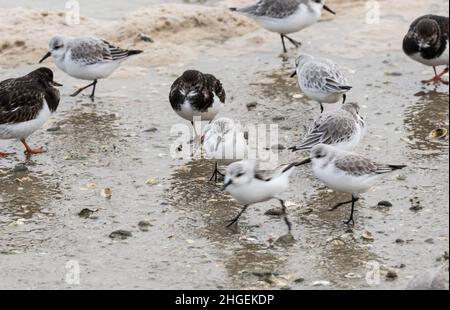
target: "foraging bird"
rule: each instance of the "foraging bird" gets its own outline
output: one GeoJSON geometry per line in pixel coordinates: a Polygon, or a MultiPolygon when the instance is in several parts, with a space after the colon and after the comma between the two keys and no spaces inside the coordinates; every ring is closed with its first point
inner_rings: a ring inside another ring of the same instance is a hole
{"type": "Polygon", "coordinates": [[[355,204],[359,199],[358,195],[371,189],[384,174],[397,170],[405,168],[405,165],[392,165],[380,164],[358,154],[341,150],[333,146],[320,144],[313,147],[310,154],[310,158],[306,159],[297,165],[303,165],[312,162],[312,168],[314,175],[328,187],[339,192],[348,193],[352,195],[352,200],[340,203],[333,207],[332,211],[343,205],[352,204],[351,214],[349,220],[345,222],[347,224],[354,223],[353,217],[355,204]]]}
{"type": "Polygon", "coordinates": [[[287,190],[289,186],[289,178],[294,169],[300,163],[294,163],[282,166],[274,170],[270,169],[264,169],[262,161],[247,160],[231,163],[226,169],[226,173],[223,190],[229,192],[236,201],[244,206],[240,213],[233,219],[229,221],[227,227],[229,227],[238,221],[240,217],[250,205],[275,199],[281,203],[283,218],[288,228],[290,234],[291,231],[291,224],[288,218],[285,203],[278,195],[287,190]]]}
{"type": "Polygon", "coordinates": [[[285,44],[285,38],[297,48],[302,44],[287,35],[297,32],[317,22],[321,17],[323,9],[335,15],[336,13],[324,4],[324,0],[259,0],[256,4],[240,8],[230,8],[231,11],[235,11],[243,14],[253,19],[264,28],[272,32],[279,33],[281,38],[284,53],[288,52],[285,44]]]}
{"type": "Polygon", "coordinates": [[[360,142],[363,138],[367,130],[365,122],[359,114],[360,108],[357,103],[350,102],[344,104],[337,109],[321,114],[313,123],[300,145],[289,148],[291,151],[308,150],[319,144],[325,144],[334,146],[340,149],[349,151],[354,149],[360,142]]]}
{"type": "Polygon", "coordinates": [[[214,178],[217,183],[218,174],[224,176],[218,169],[219,162],[222,164],[228,164],[235,161],[244,159],[247,153],[247,141],[240,125],[235,123],[232,119],[222,117],[215,120],[206,126],[204,132],[203,146],[207,158],[215,160],[215,168],[210,180],[211,182],[214,178]]]}
{"type": "Polygon", "coordinates": [[[198,136],[194,123],[198,117],[200,121],[213,121],[225,104],[226,95],[221,83],[217,78],[210,74],[205,74],[196,70],[187,70],[179,77],[172,84],[169,96],[169,100],[174,111],[181,117],[191,122],[197,138],[198,136]]]}
{"type": "Polygon", "coordinates": [[[330,60],[325,58],[317,58],[309,55],[303,54],[296,59],[296,71],[290,76],[292,77],[297,76],[299,86],[303,93],[309,98],[318,102],[319,102],[322,114],[324,109],[322,103],[336,103],[342,99],[344,104],[346,100],[346,94],[352,87],[348,82],[339,66],[330,60]]]}
{"type": "Polygon", "coordinates": [[[57,67],[69,75],[78,79],[93,81],[91,84],[81,88],[71,95],[72,97],[76,96],[84,90],[91,87],[93,88],[90,97],[94,102],[96,86],[99,79],[104,79],[108,77],[120,66],[122,62],[134,55],[144,52],[140,50],[128,50],[117,47],[102,39],[91,37],[70,38],[61,36],[54,36],[49,43],[49,52],[38,62],[41,63],[51,55],[57,67]]]}
{"type": "MultiPolygon", "coordinates": [[[[53,73],[50,69],[42,67],[22,77],[10,79],[0,82],[0,139],[16,139],[22,142],[28,155],[41,153],[45,152],[44,148],[32,148],[27,144],[26,140],[31,134],[44,125],[52,113],[56,111],[60,101],[60,94],[58,90],[55,86],[63,86],[53,80],[53,73]]],[[[9,154],[0,151],[0,157],[4,157],[9,154]]]]}
{"type": "Polygon", "coordinates": [[[426,15],[416,19],[411,25],[410,28],[403,41],[403,50],[405,54],[414,60],[428,66],[432,66],[434,71],[435,76],[432,79],[421,81],[426,84],[433,83],[441,83],[448,84],[448,82],[442,80],[442,76],[449,72],[449,18],[447,17],[435,15],[426,15]],[[437,73],[436,67],[446,65],[446,67],[441,73],[437,73]]]}

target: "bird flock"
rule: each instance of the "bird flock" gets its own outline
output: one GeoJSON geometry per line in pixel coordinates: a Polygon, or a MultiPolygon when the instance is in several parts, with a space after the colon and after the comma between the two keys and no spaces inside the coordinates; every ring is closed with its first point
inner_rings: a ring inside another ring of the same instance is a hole
{"type": "MultiPolygon", "coordinates": [[[[381,164],[352,151],[362,140],[367,130],[367,125],[360,113],[360,106],[354,102],[346,102],[346,97],[352,88],[341,68],[331,60],[301,53],[295,60],[295,70],[291,77],[297,77],[300,90],[309,98],[319,103],[321,113],[312,123],[302,141],[289,149],[294,152],[301,151],[310,152],[306,159],[276,167],[260,159],[245,159],[249,147],[243,127],[226,118],[216,118],[220,111],[225,109],[226,93],[220,80],[213,75],[194,70],[187,70],[174,81],[169,92],[169,101],[172,108],[179,116],[192,123],[195,136],[191,143],[199,143],[211,159],[215,160],[215,168],[211,180],[218,181],[219,175],[224,177],[224,189],[244,208],[226,225],[230,227],[236,223],[250,205],[275,199],[281,203],[281,213],[290,233],[292,228],[285,202],[280,196],[289,186],[289,178],[296,167],[311,164],[314,176],[331,189],[351,195],[351,200],[339,203],[330,210],[348,204],[352,205],[350,217],[345,223],[354,225],[354,210],[360,194],[366,192],[375,185],[381,176],[406,167],[402,165],[381,164]],[[335,110],[325,111],[323,104],[342,101],[342,105],[335,110]],[[197,120],[209,122],[199,134],[194,123],[197,120]],[[224,174],[219,171],[219,165],[228,165],[224,174]],[[231,150],[232,156],[223,156],[231,150]]],[[[27,156],[44,152],[45,148],[33,148],[28,145],[27,138],[44,124],[57,109],[61,98],[58,88],[63,86],[53,80],[53,73],[49,68],[42,67],[22,77],[13,78],[0,82],[0,139],[14,139],[23,142],[27,156]]],[[[71,38],[57,35],[50,39],[48,52],[38,63],[42,63],[50,56],[58,68],[73,78],[91,81],[70,96],[76,96],[88,88],[93,88],[89,98],[94,101],[98,80],[107,78],[126,60],[143,52],[139,50],[122,49],[105,40],[93,37],[71,38]]],[[[266,30],[279,34],[282,42],[283,52],[287,53],[286,40],[298,49],[302,45],[290,35],[314,24],[321,18],[323,10],[337,14],[321,0],[259,0],[256,4],[240,8],[230,8],[231,11],[253,19],[266,30]]],[[[422,83],[449,83],[442,78],[449,70],[448,16],[424,15],[413,21],[408,32],[403,39],[403,52],[412,59],[434,69],[434,77],[422,83]],[[437,70],[437,66],[447,66],[440,74],[437,70]]],[[[0,151],[0,159],[9,155],[0,151]]]]}

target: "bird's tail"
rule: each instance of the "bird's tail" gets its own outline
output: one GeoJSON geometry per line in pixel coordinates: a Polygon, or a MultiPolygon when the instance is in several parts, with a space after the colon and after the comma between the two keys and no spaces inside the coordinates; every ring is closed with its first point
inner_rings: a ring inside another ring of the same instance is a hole
{"type": "Polygon", "coordinates": [[[143,53],[143,51],[141,50],[128,50],[127,52],[127,56],[137,55],[138,54],[143,53]]]}
{"type": "Polygon", "coordinates": [[[408,166],[404,165],[388,165],[392,170],[393,171],[402,169],[408,166]]]}

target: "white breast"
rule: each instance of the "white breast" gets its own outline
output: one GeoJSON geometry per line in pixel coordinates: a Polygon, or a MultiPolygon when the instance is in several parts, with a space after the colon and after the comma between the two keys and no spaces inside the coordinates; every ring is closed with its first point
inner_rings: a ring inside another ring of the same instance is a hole
{"type": "Polygon", "coordinates": [[[50,117],[51,113],[46,101],[44,99],[43,109],[40,111],[35,119],[25,122],[13,124],[0,124],[0,139],[25,139],[29,136],[34,132],[43,126],[50,117]]]}

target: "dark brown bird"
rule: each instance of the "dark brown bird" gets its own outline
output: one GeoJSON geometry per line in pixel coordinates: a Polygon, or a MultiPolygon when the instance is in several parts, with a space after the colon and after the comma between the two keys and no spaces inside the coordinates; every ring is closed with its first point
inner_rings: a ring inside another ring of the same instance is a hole
{"type": "MultiPolygon", "coordinates": [[[[36,154],[44,152],[44,148],[32,148],[26,143],[26,139],[46,122],[52,113],[56,111],[60,101],[60,95],[58,90],[54,86],[63,86],[53,80],[53,73],[50,69],[42,67],[20,78],[10,79],[0,82],[0,139],[16,139],[21,141],[25,147],[27,155],[36,154]]],[[[0,152],[0,157],[8,156],[5,152],[0,152]]]]}

